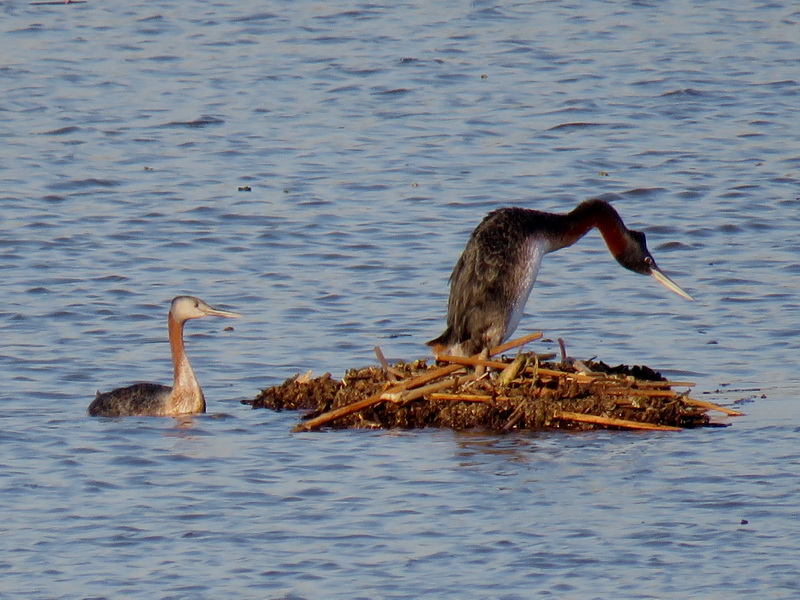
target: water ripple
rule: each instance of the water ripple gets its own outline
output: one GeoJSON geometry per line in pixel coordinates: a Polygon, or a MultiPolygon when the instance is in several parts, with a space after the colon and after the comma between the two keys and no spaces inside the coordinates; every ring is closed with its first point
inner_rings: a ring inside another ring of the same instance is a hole
{"type": "Polygon", "coordinates": [[[300,1],[273,12],[254,2],[212,4],[4,4],[0,114],[4,145],[0,265],[4,278],[0,315],[4,459],[0,490],[4,510],[3,590],[13,597],[275,597],[288,598],[795,597],[798,475],[795,415],[799,246],[796,241],[798,101],[796,15],[782,5],[687,7],[641,2],[615,6],[555,3],[331,6],[300,1]],[[696,379],[695,396],[739,404],[749,414],[725,428],[668,435],[623,433],[492,435],[441,431],[289,434],[298,415],[250,410],[239,401],[298,372],[333,373],[373,361],[376,342],[389,357],[416,358],[444,325],[448,276],[471,231],[486,212],[504,204],[567,212],[584,198],[612,199],[630,227],[645,231],[658,263],[699,299],[682,303],[649,279],[617,268],[596,232],[546,259],[521,327],[547,333],[532,349],[555,352],[562,336],[573,355],[652,365],[673,377],[696,379]],[[165,310],[177,293],[192,293],[247,315],[231,332],[204,321],[188,324],[186,347],[206,395],[210,414],[189,419],[88,419],[84,412],[95,391],[140,380],[168,382],[171,374],[165,310]]]}

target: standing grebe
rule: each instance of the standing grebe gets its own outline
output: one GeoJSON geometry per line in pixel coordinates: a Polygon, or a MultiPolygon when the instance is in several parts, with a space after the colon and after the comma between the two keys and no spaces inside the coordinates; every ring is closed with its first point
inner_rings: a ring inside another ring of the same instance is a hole
{"type": "Polygon", "coordinates": [[[435,354],[471,355],[500,344],[512,334],[518,325],[537,275],[544,254],[572,245],[594,227],[599,229],[612,255],[623,267],[638,273],[650,275],[670,290],[689,300],[694,299],[670,279],[658,268],[646,245],[644,233],[627,229],[616,210],[605,200],[593,199],[583,202],[568,214],[556,214],[521,208],[503,208],[489,213],[473,232],[451,275],[446,329],[439,337],[428,342],[435,354]]]}
{"type": "Polygon", "coordinates": [[[90,416],[118,417],[123,416],[164,416],[203,413],[206,408],[204,396],[184,350],[183,331],[184,324],[187,320],[209,316],[215,316],[229,318],[240,318],[241,314],[212,307],[199,298],[188,296],[178,296],[173,299],[168,315],[168,330],[174,368],[174,381],[172,387],[149,383],[139,383],[104,393],[98,393],[87,409],[90,416]]]}

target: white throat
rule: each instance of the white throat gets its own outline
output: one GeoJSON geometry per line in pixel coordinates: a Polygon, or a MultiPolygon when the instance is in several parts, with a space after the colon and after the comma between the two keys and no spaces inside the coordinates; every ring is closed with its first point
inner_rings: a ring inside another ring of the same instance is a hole
{"type": "Polygon", "coordinates": [[[524,261],[519,265],[519,269],[514,275],[518,292],[512,306],[505,329],[503,340],[507,340],[518,326],[524,313],[525,307],[536,279],[544,255],[551,250],[550,246],[545,240],[533,238],[526,243],[523,253],[524,261]]]}

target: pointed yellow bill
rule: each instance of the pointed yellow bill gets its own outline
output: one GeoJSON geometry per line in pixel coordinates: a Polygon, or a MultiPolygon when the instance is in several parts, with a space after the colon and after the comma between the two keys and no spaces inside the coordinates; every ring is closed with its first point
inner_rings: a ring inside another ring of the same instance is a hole
{"type": "Polygon", "coordinates": [[[690,301],[694,301],[694,298],[673,281],[665,274],[657,268],[653,267],[650,272],[651,276],[671,291],[690,301]]]}

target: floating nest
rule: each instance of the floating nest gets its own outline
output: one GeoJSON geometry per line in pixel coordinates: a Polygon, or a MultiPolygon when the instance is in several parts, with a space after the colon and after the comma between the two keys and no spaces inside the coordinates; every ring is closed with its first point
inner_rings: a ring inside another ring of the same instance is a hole
{"type": "MultiPolygon", "coordinates": [[[[262,391],[255,399],[242,401],[256,408],[308,411],[295,431],[313,430],[323,426],[342,428],[404,428],[444,427],[460,430],[478,428],[501,432],[516,430],[551,429],[583,430],[599,428],[669,430],[713,425],[708,414],[712,410],[729,415],[742,414],[725,407],[689,398],[687,390],[695,384],[669,381],[648,367],[609,366],[603,362],[583,361],[544,362],[534,353],[499,358],[438,356],[431,366],[426,359],[389,365],[376,347],[380,365],[349,370],[340,381],[327,374],[314,378],[309,375],[291,377],[282,384],[262,391]]],[[[533,334],[491,350],[489,356],[498,355],[541,336],[533,334]]]]}

